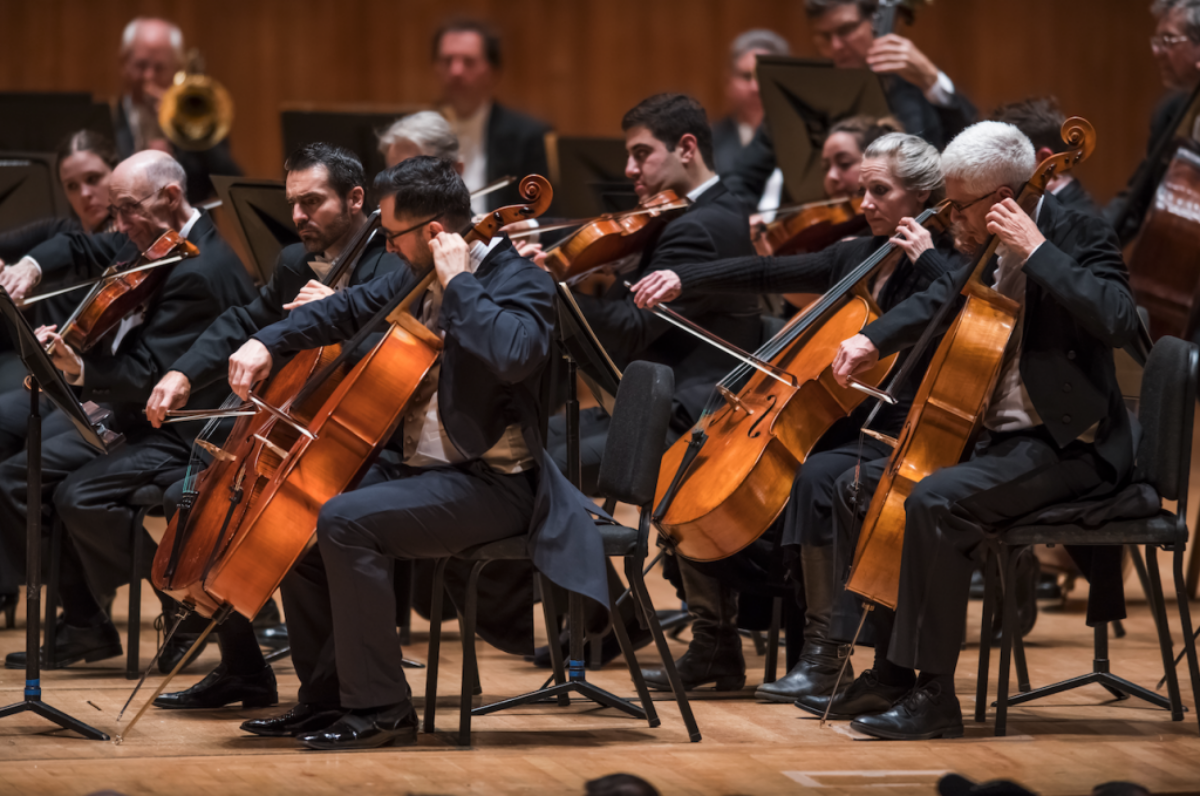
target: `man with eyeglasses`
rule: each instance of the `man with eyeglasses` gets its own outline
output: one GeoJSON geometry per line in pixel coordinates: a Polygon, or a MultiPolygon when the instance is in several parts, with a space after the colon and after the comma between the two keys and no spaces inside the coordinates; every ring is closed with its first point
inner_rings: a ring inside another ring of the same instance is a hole
{"type": "MultiPolygon", "coordinates": [[[[884,85],[889,107],[905,132],[922,137],[940,150],[952,137],[976,120],[976,108],[945,74],[907,38],[892,33],[875,39],[872,25],[879,5],[878,0],[805,0],[805,12],[812,28],[814,45],[820,57],[831,59],[837,68],[868,69],[886,77],[884,85]]],[[[731,190],[746,202],[756,203],[776,165],[774,142],[764,124],[742,152],[734,168],[725,177],[731,190]]]]}
{"type": "MultiPolygon", "coordinates": [[[[1137,339],[1138,317],[1115,234],[1104,220],[1068,209],[1051,194],[1043,195],[1030,216],[1014,201],[1038,164],[1032,142],[1013,125],[988,120],[968,128],[946,147],[942,161],[957,249],[966,253],[980,250],[991,234],[1000,240],[996,256],[984,267],[983,282],[1021,306],[976,444],[960,464],[939,470],[917,483],[905,501],[906,519],[896,612],[878,608],[871,613],[876,629],[875,664],[832,700],[831,718],[852,719],[853,729],[884,739],[915,740],[962,736],[964,727],[953,678],[964,632],[963,617],[984,531],[1001,531],[1009,522],[1057,505],[1104,498],[1126,485],[1134,463],[1133,427],[1116,378],[1112,351],[1137,339]]],[[[912,347],[943,304],[961,301],[955,288],[962,271],[945,275],[842,343],[832,369],[840,385],[884,356],[912,347]]],[[[1120,547],[1088,549],[1078,560],[1090,582],[1089,625],[1124,617],[1120,547]]],[[[852,472],[835,490],[835,519],[850,550],[868,500],[851,506],[852,472]]],[[[862,494],[872,496],[889,458],[862,465],[862,494]]],[[[797,707],[820,716],[830,704],[830,697],[798,700],[797,707]]],[[[940,327],[944,330],[955,318],[951,313],[940,327]]]]}
{"type": "MultiPolygon", "coordinates": [[[[1151,49],[1168,93],[1152,113],[1146,157],[1133,174],[1126,188],[1113,199],[1105,209],[1104,214],[1115,226],[1120,242],[1124,246],[1137,235],[1170,159],[1162,158],[1152,161],[1150,157],[1165,138],[1173,137],[1193,91],[1200,81],[1200,0],[1155,0],[1150,10],[1157,20],[1155,33],[1150,40],[1151,49]]],[[[1182,132],[1194,141],[1200,140],[1200,129],[1195,128],[1182,132]]]]}
{"type": "MultiPolygon", "coordinates": [[[[186,175],[178,162],[164,152],[148,151],[133,155],[118,165],[110,177],[110,207],[118,232],[89,235],[69,232],[44,243],[0,276],[0,282],[16,299],[25,296],[44,274],[48,278],[72,268],[97,272],[109,265],[136,261],[165,231],[174,230],[199,249],[199,256],[174,264],[156,294],[123,320],[115,332],[81,355],[65,343],[54,326],[37,330],[42,344],[54,343],[53,361],[85,399],[109,407],[114,413],[114,427],[125,435],[125,445],[103,456],[84,441],[60,413],[49,414],[43,426],[42,459],[43,505],[51,506],[68,531],[60,576],[63,613],[57,627],[57,667],[118,656],[122,650],[117,630],[99,602],[128,578],[129,532],[134,516],[130,498],[141,486],[169,486],[172,471],[186,463],[197,424],[154,430],[141,414],[147,398],[166,368],[192,346],[211,321],[227,308],[253,299],[254,285],[237,255],[225,244],[207,212],[191,207],[186,198],[186,175]],[[101,525],[113,547],[87,550],[85,531],[98,531],[101,525]],[[127,561],[117,576],[109,566],[91,567],[88,562],[108,562],[112,556],[127,561]],[[69,477],[81,487],[68,491],[60,488],[69,477]]],[[[26,453],[11,453],[0,465],[0,592],[23,581],[27,478],[26,453]]],[[[217,407],[228,392],[220,384],[193,396],[197,408],[217,407]]],[[[15,408],[26,394],[0,396],[0,414],[15,408]]],[[[8,655],[6,667],[24,668],[24,652],[8,655]]],[[[146,558],[144,574],[148,578],[150,562],[146,558]]]]}

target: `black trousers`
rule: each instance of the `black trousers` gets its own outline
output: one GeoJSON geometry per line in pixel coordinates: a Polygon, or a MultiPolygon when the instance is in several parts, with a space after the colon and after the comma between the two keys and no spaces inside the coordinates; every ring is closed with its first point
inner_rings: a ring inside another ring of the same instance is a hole
{"type": "MultiPolygon", "coordinates": [[[[23,386],[0,393],[0,462],[24,450],[28,432],[28,423],[30,403],[30,394],[23,386]]],[[[56,412],[53,403],[44,396],[40,398],[40,412],[43,418],[43,437],[48,438],[51,428],[49,424],[50,416],[56,412]]]]}
{"type": "MultiPolygon", "coordinates": [[[[896,616],[887,658],[897,665],[938,674],[953,674],[963,638],[963,618],[969,596],[970,575],[978,566],[982,532],[1054,504],[1098,497],[1113,487],[1104,474],[1109,469],[1097,455],[1093,445],[1074,442],[1060,449],[1041,427],[1019,432],[983,435],[968,461],[937,471],[917,484],[904,504],[907,514],[896,616]]],[[[854,508],[848,503],[853,472],[843,475],[835,488],[839,517],[850,516],[854,508]]],[[[888,459],[879,459],[863,467],[866,496],[872,495],[888,459]]],[[[847,537],[857,537],[857,522],[847,537]]]]}
{"type": "Polygon", "coordinates": [[[284,600],[302,702],[340,705],[345,708],[370,708],[402,702],[411,696],[403,671],[396,622],[393,574],[395,559],[429,559],[449,556],[476,545],[526,533],[531,518],[536,484],[536,471],[504,476],[481,462],[422,471],[384,463],[374,465],[363,487],[330,500],[319,513],[316,547],[295,566],[285,581],[284,600]],[[331,671],[327,646],[332,638],[334,653],[331,671]]]}

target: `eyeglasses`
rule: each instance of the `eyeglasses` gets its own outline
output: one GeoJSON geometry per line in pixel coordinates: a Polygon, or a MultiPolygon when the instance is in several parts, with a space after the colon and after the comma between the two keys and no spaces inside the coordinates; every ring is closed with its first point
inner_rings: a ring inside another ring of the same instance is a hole
{"type": "Polygon", "coordinates": [[[388,243],[393,243],[400,238],[412,232],[417,230],[426,225],[441,218],[441,213],[418,224],[398,232],[392,232],[384,229],[384,234],[385,238],[388,243]]]}
{"type": "Polygon", "coordinates": [[[827,45],[831,44],[835,39],[845,41],[854,35],[864,23],[870,23],[870,17],[865,17],[857,21],[844,24],[831,31],[816,33],[814,37],[823,43],[827,45]]]}
{"type": "Polygon", "coordinates": [[[1187,35],[1166,34],[1158,34],[1150,37],[1150,43],[1152,50],[1163,51],[1192,40],[1187,35]]]}
{"type": "Polygon", "coordinates": [[[110,204],[107,209],[110,215],[115,218],[119,216],[127,218],[135,214],[140,214],[142,205],[147,201],[156,196],[164,190],[165,186],[156,190],[139,201],[135,202],[124,203],[118,206],[110,204]]]}
{"type": "Polygon", "coordinates": [[[972,206],[995,194],[1000,189],[998,188],[965,204],[952,200],[948,200],[952,210],[959,213],[963,213],[972,206]]]}

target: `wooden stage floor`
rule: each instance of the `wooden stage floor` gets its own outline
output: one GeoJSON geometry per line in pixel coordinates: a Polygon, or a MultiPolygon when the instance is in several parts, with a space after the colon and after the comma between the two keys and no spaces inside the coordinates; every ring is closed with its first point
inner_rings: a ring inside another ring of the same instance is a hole
{"type": "MultiPolygon", "coordinates": [[[[28,714],[0,720],[0,794],[85,794],[106,788],[130,794],[265,796],[269,794],[581,794],[585,780],[619,771],[638,773],[666,793],[707,794],[868,793],[930,794],[940,773],[954,771],[976,780],[1012,778],[1043,794],[1086,794],[1098,783],[1120,779],[1142,783],[1157,793],[1200,792],[1200,739],[1192,701],[1185,684],[1186,721],[1172,723],[1168,714],[1132,700],[1112,703],[1097,685],[1010,710],[1010,736],[993,738],[991,724],[968,721],[964,739],[918,743],[875,742],[856,737],[842,721],[819,730],[818,722],[788,705],[757,703],[751,693],[762,678],[762,660],[747,639],[748,686],[734,696],[697,693],[693,705],[705,739],[691,745],[669,693],[656,696],[663,724],[655,730],[610,710],[581,705],[529,707],[476,719],[473,749],[459,749],[450,734],[422,735],[416,747],[336,754],[302,751],[289,739],[255,738],[236,728],[244,718],[271,714],[275,709],[170,712],[152,709],[123,745],[83,740],[28,714]]],[[[115,736],[115,717],[133,685],[122,677],[123,658],[43,674],[45,701],[115,736]]],[[[1091,633],[1083,623],[1083,594],[1077,593],[1065,607],[1045,606],[1027,643],[1034,686],[1090,671],[1091,633]]],[[[1152,688],[1162,671],[1149,613],[1134,580],[1126,638],[1111,641],[1112,671],[1152,688]]],[[[513,695],[539,686],[546,674],[480,643],[481,667],[486,698],[513,695]]],[[[444,650],[439,730],[455,729],[459,655],[457,627],[451,622],[444,650]]],[[[972,713],[977,645],[973,641],[964,652],[957,683],[965,715],[972,713]]],[[[624,667],[612,664],[588,678],[621,695],[634,695],[624,667]]],[[[0,669],[0,705],[20,700],[24,672],[0,669]]],[[[214,645],[176,682],[181,688],[197,681],[218,659],[214,645]]],[[[275,664],[285,708],[294,697],[297,681],[289,661],[275,664]]],[[[0,654],[24,648],[23,617],[17,629],[0,632],[0,654]]],[[[406,654],[424,661],[427,635],[423,622],[406,654]]],[[[657,606],[670,607],[673,595],[654,577],[657,606]]],[[[973,602],[968,633],[977,640],[980,604],[973,602]]],[[[142,628],[143,651],[156,642],[149,619],[142,628]]],[[[415,694],[423,693],[424,671],[409,670],[415,694]]],[[[147,598],[142,616],[152,617],[156,605],[147,598]]],[[[647,647],[638,656],[648,666],[655,658],[647,647]]],[[[869,666],[869,649],[855,659],[869,666]]],[[[672,642],[678,655],[684,642],[672,642]]]]}

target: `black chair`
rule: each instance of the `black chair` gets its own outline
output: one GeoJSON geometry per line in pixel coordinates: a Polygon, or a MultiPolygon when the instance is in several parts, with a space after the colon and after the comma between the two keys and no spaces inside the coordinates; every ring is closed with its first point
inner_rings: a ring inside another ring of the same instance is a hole
{"type": "MultiPolygon", "coordinates": [[[[1144,371],[1139,416],[1143,432],[1136,458],[1134,481],[1150,485],[1162,499],[1178,501],[1175,514],[1162,509],[1149,519],[1115,520],[1096,528],[1065,524],[1023,524],[987,537],[988,575],[1002,578],[1004,603],[995,735],[1006,735],[1007,707],[1089,684],[1099,684],[1121,698],[1132,695],[1171,709],[1172,720],[1182,721],[1184,711],[1173,661],[1171,640],[1157,558],[1159,547],[1172,553],[1178,608],[1194,698],[1200,708],[1200,672],[1184,580],[1184,556],[1188,540],[1187,499],[1199,354],[1195,345],[1170,337],[1160,339],[1151,352],[1144,371]],[[1101,624],[1094,628],[1094,664],[1090,673],[1009,697],[1010,656],[1015,628],[1014,568],[1009,565],[1018,547],[1037,544],[1105,545],[1144,545],[1150,608],[1154,617],[1170,697],[1166,701],[1152,691],[1109,673],[1107,625],[1101,624]]],[[[985,599],[975,719],[985,720],[987,676],[990,648],[990,600],[985,599]]]]}
{"type": "MultiPolygon", "coordinates": [[[[619,388],[599,476],[599,489],[606,498],[606,508],[610,513],[618,500],[640,507],[638,528],[597,522],[606,555],[623,557],[626,575],[641,621],[649,627],[692,742],[702,739],[644,580],[643,567],[647,557],[651,515],[673,392],[673,373],[666,366],[636,361],[625,371],[619,388]]],[[[469,745],[471,717],[545,699],[545,692],[540,691],[472,709],[472,697],[481,692],[475,646],[478,578],[484,567],[494,560],[527,560],[524,535],[487,544],[462,552],[456,559],[473,562],[460,622],[463,655],[458,744],[469,745]]],[[[638,693],[641,709],[590,684],[581,692],[588,698],[647,720],[652,728],[660,723],[623,623],[615,620],[613,626],[638,693]]],[[[427,733],[434,733],[444,575],[449,558],[438,560],[434,576],[425,703],[424,728],[427,733]]],[[[555,588],[539,574],[544,618],[550,639],[558,638],[555,588]]],[[[549,644],[556,686],[548,689],[561,706],[569,703],[561,650],[556,643],[549,644]]],[[[582,660],[571,679],[582,674],[582,660]]],[[[609,608],[616,617],[616,602],[609,608]]]]}
{"type": "MultiPolygon", "coordinates": [[[[132,495],[129,502],[136,512],[130,531],[131,566],[129,576],[129,591],[125,677],[129,680],[140,678],[140,644],[143,558],[144,560],[144,521],[149,516],[163,517],[164,489],[152,484],[138,488],[132,495]]],[[[56,663],[56,643],[55,634],[59,581],[63,528],[57,517],[53,522],[49,543],[47,579],[47,596],[45,608],[45,650],[46,666],[51,669],[56,663]]]]}

